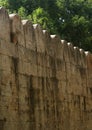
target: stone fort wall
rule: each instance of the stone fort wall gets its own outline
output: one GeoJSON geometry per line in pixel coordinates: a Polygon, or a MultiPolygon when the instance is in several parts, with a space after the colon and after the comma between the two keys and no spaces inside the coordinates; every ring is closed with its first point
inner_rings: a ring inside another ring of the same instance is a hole
{"type": "Polygon", "coordinates": [[[84,52],[83,50],[73,46],[72,44],[60,39],[57,35],[50,35],[46,30],[42,30],[40,26],[36,24],[34,26],[29,20],[22,20],[18,15],[14,14],[9,15],[5,9],[1,7],[0,10],[0,130],[92,130],[92,54],[88,52],[84,52]]]}

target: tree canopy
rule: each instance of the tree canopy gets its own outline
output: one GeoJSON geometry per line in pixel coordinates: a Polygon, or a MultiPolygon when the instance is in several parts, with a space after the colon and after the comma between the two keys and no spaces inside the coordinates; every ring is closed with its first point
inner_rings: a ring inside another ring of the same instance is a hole
{"type": "Polygon", "coordinates": [[[15,12],[19,14],[23,19],[25,18],[29,19],[34,23],[38,23],[42,25],[43,29],[46,29],[53,34],[55,33],[59,35],[60,35],[61,39],[64,39],[70,42],[79,47],[92,52],[92,0],[0,0],[0,6],[5,6],[3,7],[7,8],[10,13],[15,12]]]}

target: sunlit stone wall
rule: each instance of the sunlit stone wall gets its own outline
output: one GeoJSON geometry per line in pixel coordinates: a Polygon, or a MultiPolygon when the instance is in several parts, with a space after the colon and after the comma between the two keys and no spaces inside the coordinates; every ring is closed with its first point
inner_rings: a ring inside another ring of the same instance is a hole
{"type": "Polygon", "coordinates": [[[13,14],[9,15],[5,9],[1,7],[0,10],[0,130],[92,130],[92,54],[88,52],[84,52],[83,50],[73,46],[72,44],[60,39],[57,35],[50,35],[47,31],[42,29],[38,24],[32,24],[31,21],[26,20],[22,20],[17,14],[13,14]]]}

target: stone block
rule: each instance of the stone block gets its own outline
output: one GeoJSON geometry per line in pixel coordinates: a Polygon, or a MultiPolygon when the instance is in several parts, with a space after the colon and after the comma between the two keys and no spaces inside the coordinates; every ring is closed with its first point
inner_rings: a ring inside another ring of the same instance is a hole
{"type": "Polygon", "coordinates": [[[41,25],[35,24],[33,24],[35,34],[36,42],[37,52],[43,52],[44,54],[45,50],[45,45],[44,42],[45,44],[43,36],[43,32],[40,26],[41,25]]]}
{"type": "Polygon", "coordinates": [[[69,53],[69,48],[67,42],[65,40],[61,40],[62,47],[63,53],[63,58],[65,62],[70,62],[69,53]]]}
{"type": "Polygon", "coordinates": [[[16,14],[11,14],[9,15],[10,17],[10,21],[11,35],[11,42],[17,44],[18,44],[25,47],[24,35],[23,26],[21,20],[21,18],[16,14]]]}
{"type": "Polygon", "coordinates": [[[81,53],[78,47],[74,47],[74,55],[75,59],[74,57],[75,61],[75,64],[79,66],[81,66],[81,53]]]}
{"type": "Polygon", "coordinates": [[[45,45],[45,50],[47,55],[49,55],[50,49],[51,38],[49,32],[47,30],[43,30],[43,37],[45,45]]]}
{"type": "Polygon", "coordinates": [[[0,53],[4,55],[16,57],[18,57],[18,49],[17,48],[14,44],[7,42],[7,45],[6,42],[3,40],[1,40],[0,43],[0,53]]]}
{"type": "MultiPolygon", "coordinates": [[[[10,42],[10,22],[8,12],[6,11],[7,10],[2,7],[0,7],[0,39],[7,41],[6,42],[10,42]]],[[[6,43],[6,44],[7,44],[8,43],[6,43]]]]}
{"type": "Polygon", "coordinates": [[[35,35],[32,23],[30,22],[32,21],[26,20],[22,20],[23,27],[24,31],[24,35],[26,47],[27,48],[31,50],[34,50],[35,52],[36,48],[36,42],[35,35]]]}
{"type": "Polygon", "coordinates": [[[73,43],[68,42],[67,44],[68,46],[69,56],[70,62],[71,64],[75,64],[74,54],[75,52],[74,53],[74,48],[72,44],[73,43]]]}
{"type": "Polygon", "coordinates": [[[1,57],[0,60],[0,70],[5,70],[3,71],[11,72],[11,58],[8,56],[1,54],[0,57],[1,57]]]}

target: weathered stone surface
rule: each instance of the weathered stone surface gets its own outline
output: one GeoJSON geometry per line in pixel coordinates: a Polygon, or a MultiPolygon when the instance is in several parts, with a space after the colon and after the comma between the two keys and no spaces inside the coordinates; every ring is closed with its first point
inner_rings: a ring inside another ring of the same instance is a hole
{"type": "Polygon", "coordinates": [[[35,33],[36,40],[37,48],[37,52],[45,52],[45,47],[43,39],[43,32],[41,27],[39,27],[41,26],[37,24],[33,24],[34,29],[35,33]]]}
{"type": "Polygon", "coordinates": [[[63,57],[66,63],[67,61],[69,63],[70,62],[69,55],[69,51],[67,42],[65,40],[61,40],[63,51],[63,57]]]}
{"type": "Polygon", "coordinates": [[[30,22],[32,21],[26,20],[22,20],[24,31],[24,35],[26,46],[26,48],[34,50],[36,50],[36,46],[35,35],[32,23],[30,22]]]}
{"type": "Polygon", "coordinates": [[[0,40],[2,40],[2,39],[6,41],[6,42],[10,42],[10,22],[8,12],[2,7],[0,7],[0,40]]]}
{"type": "Polygon", "coordinates": [[[19,44],[25,47],[24,35],[23,26],[21,20],[21,18],[16,14],[12,14],[8,15],[10,16],[10,21],[11,35],[11,42],[16,43],[14,44],[19,44]]]}
{"type": "Polygon", "coordinates": [[[9,22],[9,18],[7,13],[5,9],[1,8],[0,11],[0,30],[1,28],[0,37],[0,97],[0,130],[91,130],[92,128],[92,54],[88,52],[84,52],[83,50],[73,46],[72,44],[60,39],[57,35],[50,35],[46,30],[42,30],[40,26],[36,24],[37,25],[33,25],[30,21],[24,19],[21,23],[21,18],[15,14],[10,14],[10,24],[9,22]],[[10,40],[10,31],[11,29],[11,43],[10,40]]]}

